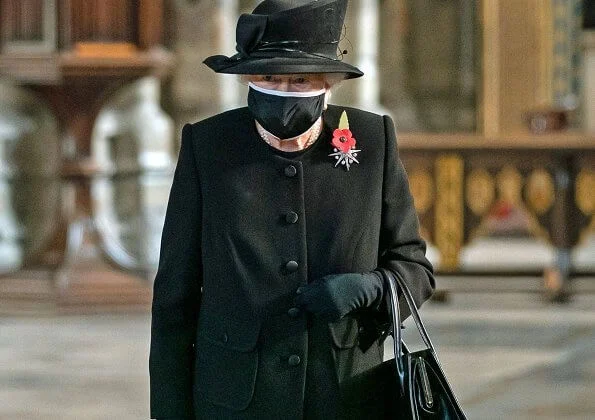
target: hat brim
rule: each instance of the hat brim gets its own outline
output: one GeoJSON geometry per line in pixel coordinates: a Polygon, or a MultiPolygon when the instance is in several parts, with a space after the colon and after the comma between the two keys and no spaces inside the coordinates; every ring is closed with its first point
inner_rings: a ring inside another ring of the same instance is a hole
{"type": "Polygon", "coordinates": [[[209,57],[202,62],[217,73],[234,74],[284,74],[323,73],[334,73],[343,74],[346,80],[363,76],[363,72],[357,68],[341,61],[324,58],[297,57],[228,57],[221,55],[217,55],[209,57]]]}

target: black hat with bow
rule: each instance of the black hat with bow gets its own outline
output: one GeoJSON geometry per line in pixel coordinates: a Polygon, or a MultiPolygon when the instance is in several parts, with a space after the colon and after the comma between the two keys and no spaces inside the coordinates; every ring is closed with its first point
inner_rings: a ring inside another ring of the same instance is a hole
{"type": "Polygon", "coordinates": [[[238,21],[236,31],[236,49],[238,53],[231,57],[220,55],[211,56],[204,60],[205,64],[217,73],[246,74],[342,73],[347,78],[355,78],[364,75],[359,69],[340,60],[338,54],[338,45],[343,29],[343,24],[348,0],[265,0],[258,5],[251,14],[242,14],[238,21]]]}

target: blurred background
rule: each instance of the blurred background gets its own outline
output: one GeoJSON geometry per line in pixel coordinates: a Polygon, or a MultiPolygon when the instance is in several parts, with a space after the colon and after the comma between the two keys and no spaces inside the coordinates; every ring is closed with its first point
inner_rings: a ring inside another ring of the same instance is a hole
{"type": "MultiPolygon", "coordinates": [[[[430,258],[438,274],[438,291],[422,312],[446,370],[470,418],[595,418],[595,217],[595,0],[351,0],[340,50],[347,50],[342,59],[363,69],[365,77],[338,85],[330,101],[391,115],[396,121],[400,154],[406,167],[430,258]]],[[[245,104],[246,88],[235,76],[217,75],[201,63],[207,55],[235,53],[235,24],[240,13],[249,13],[259,1],[245,0],[0,0],[0,419],[135,419],[148,417],[147,351],[149,336],[151,286],[159,255],[159,242],[183,124],[245,104]]]]}

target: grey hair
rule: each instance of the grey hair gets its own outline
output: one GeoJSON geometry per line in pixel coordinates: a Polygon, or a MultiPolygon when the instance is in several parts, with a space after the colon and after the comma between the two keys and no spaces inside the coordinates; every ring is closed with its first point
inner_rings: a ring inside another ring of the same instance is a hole
{"type": "MultiPolygon", "coordinates": [[[[331,89],[341,83],[345,78],[345,74],[341,73],[322,73],[323,78],[326,86],[331,89]]],[[[250,80],[254,75],[242,74],[238,76],[238,81],[246,86],[250,80]]]]}

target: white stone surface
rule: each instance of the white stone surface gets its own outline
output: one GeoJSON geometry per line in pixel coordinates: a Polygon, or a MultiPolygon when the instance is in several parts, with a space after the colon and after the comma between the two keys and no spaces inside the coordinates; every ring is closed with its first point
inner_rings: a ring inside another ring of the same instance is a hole
{"type": "Polygon", "coordinates": [[[173,123],[160,107],[160,87],[158,79],[149,77],[142,79],[118,92],[104,108],[98,117],[92,140],[93,155],[105,175],[94,180],[92,187],[95,220],[103,239],[103,245],[110,258],[117,264],[128,269],[155,270],[158,263],[160,238],[175,165],[173,123]]]}
{"type": "Polygon", "coordinates": [[[463,271],[467,270],[472,271],[529,271],[543,268],[554,264],[555,258],[555,249],[545,242],[531,239],[524,239],[504,238],[500,239],[492,238],[481,238],[472,242],[463,248],[460,258],[461,267],[463,271]]]}

